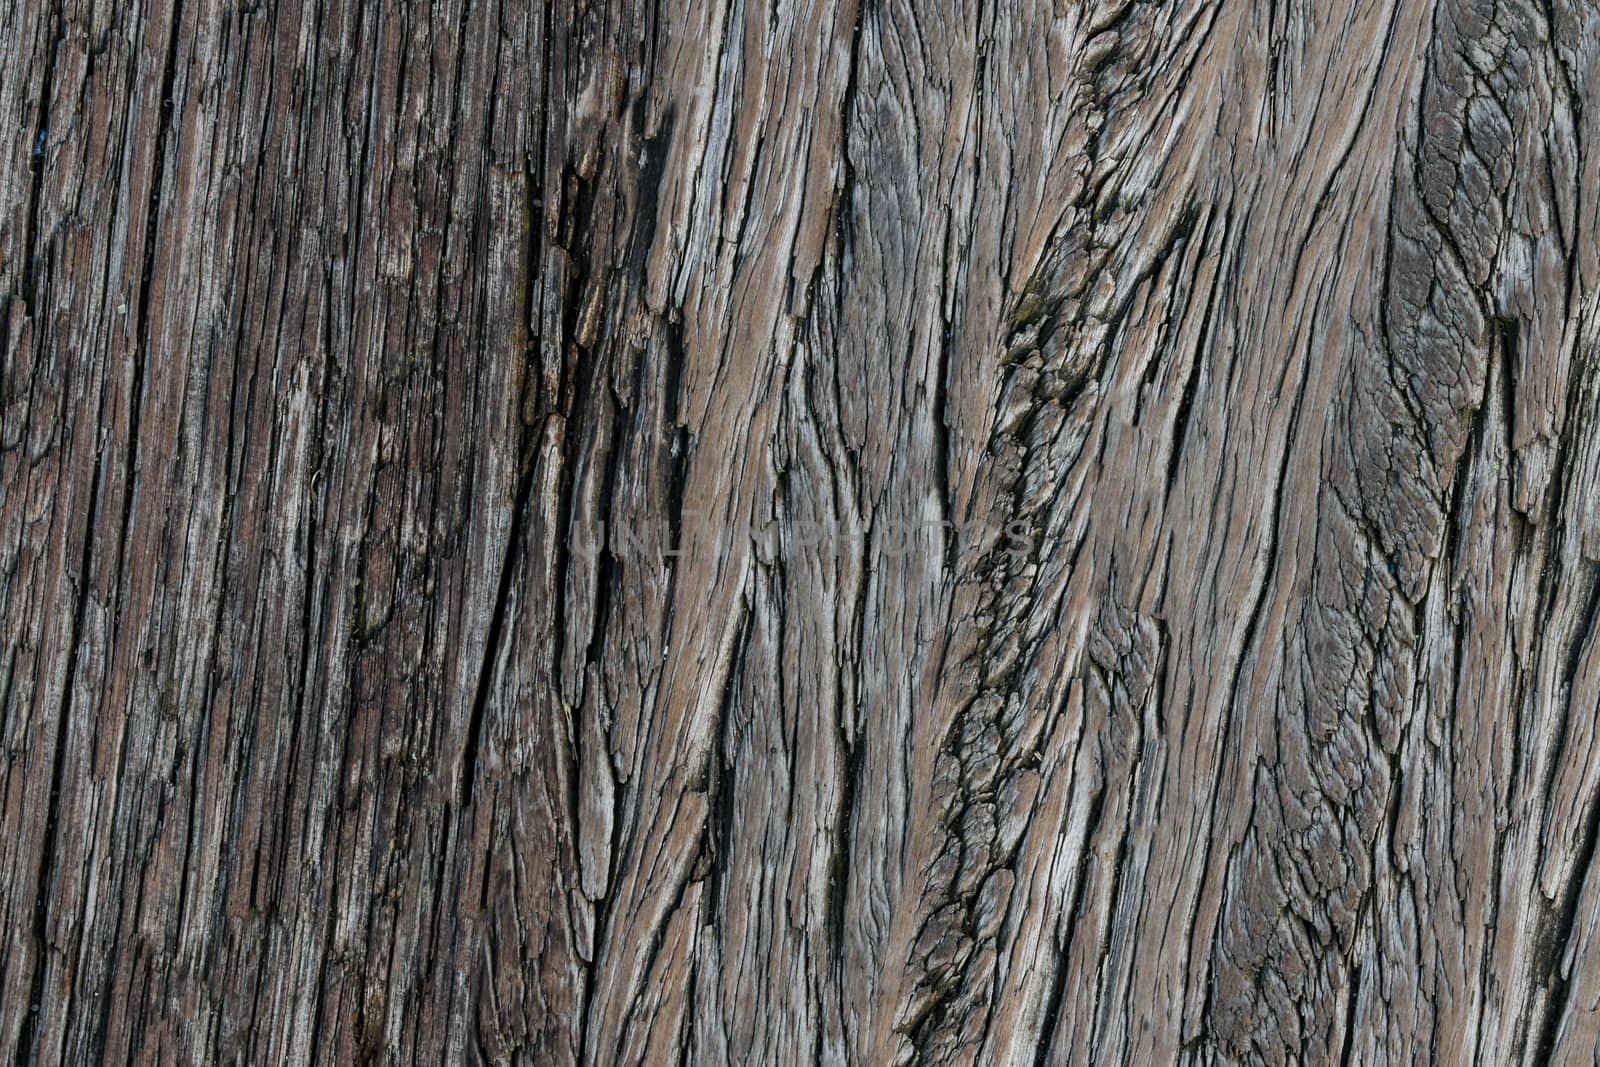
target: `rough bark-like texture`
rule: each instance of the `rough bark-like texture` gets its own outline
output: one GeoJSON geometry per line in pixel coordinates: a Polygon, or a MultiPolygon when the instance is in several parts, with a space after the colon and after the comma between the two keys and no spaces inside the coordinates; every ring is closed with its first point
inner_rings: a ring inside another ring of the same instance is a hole
{"type": "Polygon", "coordinates": [[[808,0],[804,3],[410,0],[0,0],[0,1056],[35,1064],[712,1064],[1589,1063],[1600,1053],[1600,7],[1592,0],[808,0]]]}

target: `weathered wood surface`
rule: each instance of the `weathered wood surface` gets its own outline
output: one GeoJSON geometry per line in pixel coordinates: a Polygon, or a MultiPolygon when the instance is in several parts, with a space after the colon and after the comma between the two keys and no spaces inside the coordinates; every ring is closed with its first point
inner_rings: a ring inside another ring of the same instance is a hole
{"type": "Polygon", "coordinates": [[[1600,1055],[1600,61],[1600,7],[1591,0],[1307,0],[694,3],[249,0],[239,3],[0,2],[0,787],[0,1053],[14,1063],[527,1064],[1587,1063],[1600,1055]]]}

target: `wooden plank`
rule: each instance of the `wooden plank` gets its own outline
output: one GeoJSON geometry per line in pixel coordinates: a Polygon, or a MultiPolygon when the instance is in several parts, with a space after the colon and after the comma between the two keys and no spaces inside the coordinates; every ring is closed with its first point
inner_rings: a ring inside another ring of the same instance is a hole
{"type": "Polygon", "coordinates": [[[1600,1055],[1600,215],[1600,10],[1587,0],[1370,0],[1341,9],[1248,0],[634,5],[306,0],[108,5],[0,0],[0,918],[0,1053],[14,1063],[792,1064],[1579,1063],[1600,1055]]]}

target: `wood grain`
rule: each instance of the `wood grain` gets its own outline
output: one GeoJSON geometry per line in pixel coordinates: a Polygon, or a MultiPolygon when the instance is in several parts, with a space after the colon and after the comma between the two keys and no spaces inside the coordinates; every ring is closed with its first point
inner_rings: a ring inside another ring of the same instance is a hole
{"type": "Polygon", "coordinates": [[[1591,0],[1071,0],[571,2],[0,0],[0,1055],[17,1064],[1576,1064],[1600,1059],[1600,7],[1591,0]]]}

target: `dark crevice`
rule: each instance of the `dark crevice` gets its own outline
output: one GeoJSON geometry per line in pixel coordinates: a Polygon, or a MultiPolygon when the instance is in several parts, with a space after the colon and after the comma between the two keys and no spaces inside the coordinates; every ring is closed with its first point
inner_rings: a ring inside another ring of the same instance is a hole
{"type": "Polygon", "coordinates": [[[707,829],[703,845],[708,866],[705,876],[707,885],[706,907],[708,914],[714,914],[725,897],[731,847],[734,831],[735,740],[732,723],[740,683],[744,677],[754,617],[746,603],[741,610],[734,647],[718,702],[717,724],[713,734],[717,741],[708,754],[703,786],[709,795],[707,829]]]}
{"type": "Polygon", "coordinates": [[[40,206],[49,138],[48,123],[56,70],[57,54],[65,34],[63,16],[58,12],[53,15],[46,51],[34,126],[34,137],[29,149],[28,167],[30,176],[27,199],[26,234],[22,256],[20,286],[25,314],[32,318],[36,304],[36,265],[40,206]]]}
{"type": "Polygon", "coordinates": [[[1509,468],[1514,456],[1515,420],[1515,370],[1520,349],[1521,323],[1515,319],[1504,319],[1500,324],[1500,340],[1499,379],[1502,429],[1504,437],[1505,460],[1509,468]]]}
{"type": "Polygon", "coordinates": [[[937,354],[934,372],[934,385],[931,410],[928,415],[933,431],[932,446],[935,484],[940,504],[940,535],[943,542],[943,559],[947,571],[953,568],[956,540],[953,534],[954,504],[950,471],[951,435],[949,411],[949,367],[952,342],[950,325],[946,324],[935,347],[937,354]]]}
{"type": "Polygon", "coordinates": [[[519,569],[527,508],[533,484],[533,465],[527,460],[528,436],[525,429],[520,453],[522,466],[511,519],[511,526],[501,564],[497,590],[479,668],[457,783],[457,804],[464,808],[473,800],[477,779],[477,765],[490,688],[501,649],[502,637],[515,574],[519,569]]]}
{"type": "Polygon", "coordinates": [[[1492,380],[1496,372],[1495,364],[1491,363],[1485,374],[1484,391],[1471,415],[1467,447],[1457,461],[1449,498],[1445,503],[1443,518],[1444,544],[1441,551],[1441,561],[1448,565],[1450,575],[1460,575],[1462,568],[1460,556],[1465,529],[1469,521],[1467,497],[1474,484],[1471,474],[1483,455],[1488,421],[1490,416],[1489,397],[1494,384],[1492,380]]]}
{"type": "MultiPolygon", "coordinates": [[[[862,34],[863,25],[871,15],[867,9],[869,0],[858,0],[858,9],[853,23],[845,86],[841,96],[839,148],[841,180],[835,196],[832,214],[836,255],[843,260],[850,246],[853,235],[851,209],[855,184],[855,170],[850,153],[851,120],[856,108],[856,98],[858,93],[862,34]]],[[[844,287],[839,285],[836,294],[838,316],[843,319],[844,287]]]]}
{"type": "Polygon", "coordinates": [[[1353,1061],[1362,973],[1362,967],[1358,965],[1351,976],[1346,996],[1346,1008],[1342,1046],[1339,1059],[1340,1067],[1350,1067],[1353,1061]]]}
{"type": "Polygon", "coordinates": [[[661,194],[675,121],[674,109],[669,105],[662,105],[656,137],[645,137],[645,125],[648,108],[644,97],[640,96],[634,103],[632,119],[633,137],[638,146],[634,156],[639,162],[636,170],[637,178],[633,193],[636,206],[630,238],[628,242],[626,263],[631,277],[642,287],[648,266],[647,262],[657,231],[661,194]]]}
{"type": "MultiPolygon", "coordinates": [[[[858,742],[853,744],[841,736],[839,744],[844,753],[845,772],[839,812],[832,837],[834,844],[828,868],[828,905],[826,926],[831,936],[830,944],[835,962],[841,962],[845,954],[845,919],[849,888],[855,819],[855,808],[863,772],[866,746],[858,742]]],[[[840,715],[845,714],[841,692],[839,701],[840,715]]]]}
{"type": "Polygon", "coordinates": [[[1600,831],[1600,797],[1591,797],[1581,845],[1558,904],[1554,907],[1541,900],[1540,917],[1534,932],[1532,966],[1536,982],[1546,989],[1544,1010],[1536,1043],[1535,1062],[1547,1064],[1553,1062],[1551,1056],[1560,1025],[1572,993],[1570,980],[1560,972],[1562,957],[1574,933],[1582,887],[1593,868],[1600,831]]]}
{"type": "Polygon", "coordinates": [[[1206,346],[1209,339],[1214,301],[1207,308],[1201,331],[1199,344],[1193,355],[1174,418],[1167,467],[1163,500],[1169,501],[1176,485],[1183,448],[1192,411],[1192,407],[1204,363],[1206,346]]]}
{"type": "MultiPolygon", "coordinates": [[[[663,427],[670,436],[667,446],[667,464],[665,494],[670,538],[664,554],[670,558],[681,557],[689,550],[683,522],[686,510],[692,514],[694,509],[686,507],[688,474],[694,441],[683,419],[683,376],[687,360],[680,328],[668,321],[661,332],[666,358],[664,389],[665,417],[663,427]]],[[[691,540],[697,531],[690,529],[686,534],[691,540]]]]}

